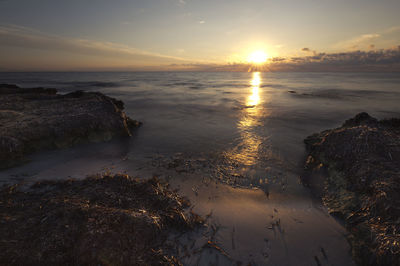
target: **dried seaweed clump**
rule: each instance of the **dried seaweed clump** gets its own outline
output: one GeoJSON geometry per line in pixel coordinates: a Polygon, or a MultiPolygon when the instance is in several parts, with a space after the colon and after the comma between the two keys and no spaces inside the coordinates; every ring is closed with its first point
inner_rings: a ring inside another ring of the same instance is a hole
{"type": "Polygon", "coordinates": [[[149,265],[176,265],[180,262],[168,253],[173,252],[164,250],[164,244],[170,232],[190,230],[203,222],[200,217],[186,210],[190,203],[169,189],[167,185],[155,178],[145,181],[118,174],[119,175],[92,176],[83,180],[47,181],[37,183],[28,189],[23,189],[17,186],[7,186],[0,191],[0,250],[0,264],[5,265],[149,265]]]}
{"type": "Polygon", "coordinates": [[[400,119],[383,120],[379,121],[365,113],[361,113],[352,119],[346,121],[342,127],[316,134],[305,139],[309,155],[306,165],[306,169],[313,171],[327,170],[327,177],[323,200],[331,212],[339,215],[345,220],[347,228],[351,233],[351,239],[353,250],[353,257],[358,265],[400,265],[400,119]]]}

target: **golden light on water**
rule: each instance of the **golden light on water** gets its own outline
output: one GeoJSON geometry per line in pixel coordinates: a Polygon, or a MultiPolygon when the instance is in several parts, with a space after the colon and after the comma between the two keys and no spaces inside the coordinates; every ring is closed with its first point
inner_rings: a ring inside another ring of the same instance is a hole
{"type": "Polygon", "coordinates": [[[258,153],[259,149],[262,144],[262,139],[254,129],[260,124],[260,118],[263,114],[263,108],[261,104],[262,100],[260,94],[260,88],[262,83],[261,74],[260,72],[253,72],[250,82],[251,88],[245,102],[245,107],[241,113],[237,125],[240,132],[240,143],[233,149],[226,153],[227,158],[233,162],[246,165],[253,165],[257,163],[258,153]]]}
{"type": "Polygon", "coordinates": [[[252,79],[250,83],[253,87],[253,88],[255,87],[259,87],[261,84],[261,80],[260,73],[258,72],[254,72],[253,75],[252,79]]]}
{"type": "Polygon", "coordinates": [[[261,83],[261,81],[260,72],[253,72],[253,77],[251,81],[252,88],[252,92],[251,95],[248,96],[246,104],[248,107],[251,106],[255,106],[259,104],[260,100],[259,90],[261,83]]]}

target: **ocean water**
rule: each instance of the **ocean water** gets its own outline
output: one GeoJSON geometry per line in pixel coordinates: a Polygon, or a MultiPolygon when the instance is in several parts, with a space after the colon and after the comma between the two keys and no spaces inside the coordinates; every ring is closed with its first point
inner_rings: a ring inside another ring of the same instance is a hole
{"type": "MultiPolygon", "coordinates": [[[[343,122],[360,112],[367,112],[378,119],[400,117],[400,75],[387,73],[307,73],[155,72],[121,73],[0,73],[0,83],[10,83],[25,87],[40,86],[57,88],[61,94],[77,90],[98,91],[121,100],[125,103],[125,112],[132,118],[143,122],[143,126],[135,131],[132,138],[120,139],[98,144],[85,144],[70,149],[41,152],[30,156],[31,162],[25,165],[0,172],[1,183],[21,182],[42,179],[81,178],[88,174],[105,171],[123,172],[142,177],[158,176],[167,179],[194,202],[199,213],[206,214],[213,211],[212,222],[225,228],[218,233],[218,242],[230,256],[230,260],[215,259],[221,265],[230,265],[234,262],[251,263],[255,265],[316,265],[316,256],[321,265],[352,265],[344,230],[340,222],[328,215],[327,211],[299,181],[302,171],[306,154],[303,141],[308,135],[327,129],[340,126],[343,122]],[[278,220],[282,227],[269,229],[278,220]],[[322,247],[328,254],[328,260],[320,251],[322,247]]],[[[193,259],[185,258],[187,265],[216,263],[213,259],[202,256],[193,259]]]]}
{"type": "Polygon", "coordinates": [[[293,171],[302,166],[305,153],[303,139],[311,134],[330,128],[338,126],[347,119],[363,111],[378,118],[388,118],[400,115],[400,74],[352,73],[239,73],[222,72],[206,73],[194,72],[86,73],[0,73],[0,83],[12,83],[24,87],[40,86],[57,88],[62,94],[77,90],[98,91],[124,101],[126,113],[132,118],[143,122],[143,126],[124,149],[126,153],[136,157],[148,157],[157,154],[168,156],[178,153],[183,153],[189,156],[202,154],[208,158],[218,159],[217,165],[224,173],[234,166],[232,170],[246,177],[236,182],[246,182],[253,178],[257,178],[266,167],[275,174],[284,168],[288,171],[293,171]]]}

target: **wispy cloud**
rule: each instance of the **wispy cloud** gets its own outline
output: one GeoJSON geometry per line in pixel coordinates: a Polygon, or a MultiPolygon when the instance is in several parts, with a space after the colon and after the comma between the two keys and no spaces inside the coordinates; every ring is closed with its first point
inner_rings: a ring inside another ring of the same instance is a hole
{"type": "Polygon", "coordinates": [[[400,26],[393,26],[395,27],[391,27],[383,32],[386,34],[394,33],[396,32],[400,32],[400,26]]]}
{"type": "MultiPolygon", "coordinates": [[[[179,57],[164,55],[150,52],[124,45],[110,42],[104,42],[74,38],[69,38],[47,34],[33,29],[12,25],[0,25],[0,69],[10,69],[10,62],[16,68],[26,62],[25,57],[29,56],[32,69],[36,69],[38,65],[50,69],[56,60],[61,69],[67,63],[78,65],[84,63],[85,67],[95,69],[99,67],[121,67],[118,69],[175,70],[220,71],[248,71],[252,66],[246,63],[216,64],[210,64],[206,62],[195,63],[191,60],[179,57]]],[[[317,52],[308,47],[301,48],[306,56],[286,57],[273,57],[262,70],[271,71],[393,71],[400,72],[400,46],[389,49],[379,49],[370,41],[380,34],[368,34],[353,39],[359,41],[368,40],[368,47],[363,51],[358,50],[336,53],[325,53],[317,52]]],[[[185,54],[185,49],[177,49],[174,54],[185,54]]]]}
{"type": "Polygon", "coordinates": [[[200,20],[199,23],[200,24],[204,24],[207,23],[203,20],[200,20]]]}
{"type": "Polygon", "coordinates": [[[393,26],[386,29],[373,33],[364,34],[356,36],[352,38],[338,42],[332,46],[332,48],[339,51],[342,50],[346,51],[365,50],[372,49],[377,47],[382,48],[392,46],[393,43],[400,41],[400,26],[393,26]]]}
{"type": "Polygon", "coordinates": [[[378,39],[382,35],[375,33],[371,33],[369,34],[365,34],[354,37],[348,40],[343,41],[339,42],[334,45],[334,48],[339,49],[349,50],[353,50],[362,49],[368,46],[373,42],[378,39]]]}
{"type": "Polygon", "coordinates": [[[140,64],[144,65],[153,64],[168,64],[178,62],[184,62],[188,61],[182,58],[159,54],[146,51],[120,44],[109,42],[102,42],[90,40],[64,37],[46,34],[32,29],[13,25],[0,25],[0,47],[7,47],[29,49],[34,53],[34,50],[51,51],[65,52],[76,56],[82,55],[89,56],[104,57],[108,58],[119,59],[123,62],[128,62],[132,64],[140,64]]]}

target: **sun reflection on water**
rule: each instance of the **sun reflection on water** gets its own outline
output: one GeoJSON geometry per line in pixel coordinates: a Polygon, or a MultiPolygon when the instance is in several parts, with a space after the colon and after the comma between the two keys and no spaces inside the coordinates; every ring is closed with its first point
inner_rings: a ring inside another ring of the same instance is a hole
{"type": "Polygon", "coordinates": [[[236,146],[226,154],[227,158],[236,164],[241,164],[247,166],[255,165],[258,160],[258,153],[262,143],[262,137],[256,132],[256,128],[260,123],[260,117],[263,113],[262,100],[260,94],[260,89],[262,82],[261,76],[259,72],[254,72],[250,83],[251,87],[250,94],[246,97],[245,106],[240,114],[240,118],[237,123],[240,134],[240,141],[237,146],[236,146]]]}
{"type": "Polygon", "coordinates": [[[284,167],[280,154],[274,150],[271,141],[271,133],[267,125],[267,121],[272,114],[272,110],[268,103],[272,101],[272,94],[268,93],[268,90],[264,91],[262,87],[263,82],[261,73],[257,72],[253,72],[251,77],[248,81],[250,86],[244,92],[242,100],[242,107],[239,112],[236,124],[238,135],[232,144],[231,148],[222,153],[222,162],[215,168],[218,178],[230,184],[242,186],[256,186],[261,188],[267,192],[270,182],[275,182],[273,178],[275,178],[281,174],[280,172],[284,167]]]}
{"type": "Polygon", "coordinates": [[[251,81],[252,89],[252,94],[248,96],[246,103],[247,107],[256,107],[260,102],[260,95],[259,91],[261,83],[261,79],[260,74],[259,72],[254,72],[253,75],[253,77],[251,81]]]}

